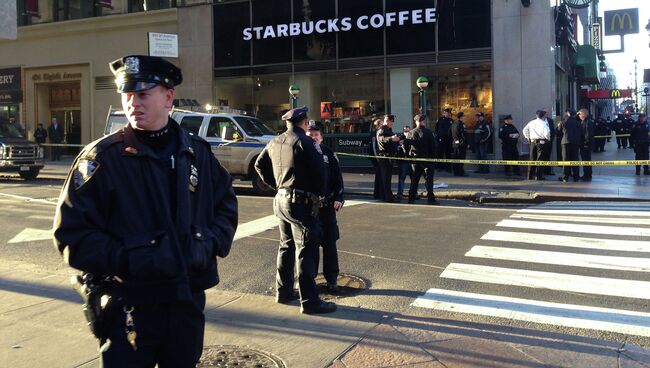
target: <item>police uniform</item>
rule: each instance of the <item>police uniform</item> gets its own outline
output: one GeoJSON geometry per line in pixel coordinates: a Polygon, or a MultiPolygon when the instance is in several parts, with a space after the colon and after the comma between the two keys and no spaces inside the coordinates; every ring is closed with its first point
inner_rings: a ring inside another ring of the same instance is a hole
{"type": "MultiPolygon", "coordinates": [[[[432,131],[422,124],[420,124],[410,131],[407,136],[407,141],[410,148],[409,153],[409,157],[429,159],[434,157],[435,153],[435,139],[432,131]]],[[[414,161],[412,165],[413,173],[409,193],[408,202],[413,203],[418,197],[417,191],[420,179],[423,174],[425,175],[425,186],[427,193],[428,202],[431,204],[437,204],[433,190],[434,172],[434,167],[433,163],[420,161],[414,161]]],[[[416,122],[420,123],[425,121],[426,116],[422,115],[416,115],[414,119],[416,122]]]]}
{"type": "MultiPolygon", "coordinates": [[[[628,112],[623,119],[623,134],[629,135],[630,134],[632,129],[635,124],[634,120],[629,116],[628,112]]],[[[633,149],[633,144],[632,140],[627,137],[623,137],[624,141],[628,143],[624,148],[628,146],[633,149]]]]}
{"type": "Polygon", "coordinates": [[[605,136],[609,135],[609,129],[606,124],[606,122],[601,118],[597,118],[594,123],[594,134],[599,137],[604,137],[602,138],[595,138],[595,143],[593,152],[605,152],[604,147],[607,139],[605,136]]]}
{"type": "MultiPolygon", "coordinates": [[[[476,137],[477,155],[478,160],[487,160],[488,148],[490,138],[492,133],[489,125],[487,121],[483,120],[478,122],[474,133],[476,137]]],[[[479,173],[490,173],[489,165],[479,165],[479,166],[476,172],[479,173]]],[[[475,115],[478,117],[482,117],[485,115],[480,112],[475,115]]]]}
{"type": "MultiPolygon", "coordinates": [[[[519,160],[519,153],[517,145],[519,140],[520,135],[518,129],[511,123],[509,124],[504,124],[499,130],[499,138],[501,139],[503,160],[519,160]]],[[[511,169],[516,175],[520,175],[520,170],[518,165],[505,165],[504,170],[507,175],[510,175],[511,169]]],[[[503,120],[512,120],[512,115],[507,115],[503,120]]]]}
{"type": "MultiPolygon", "coordinates": [[[[642,114],[639,119],[632,129],[630,139],[634,146],[635,156],[635,160],[649,160],[649,148],[650,138],[648,135],[650,131],[648,121],[642,121],[642,114]]],[[[643,165],[643,175],[650,175],[650,170],[648,165],[643,165]]],[[[636,165],[636,175],[640,175],[641,167],[640,165],[636,165]]]]}
{"type": "MultiPolygon", "coordinates": [[[[558,123],[557,133],[562,136],[561,144],[562,148],[562,161],[577,161],[579,158],[579,150],[582,143],[583,135],[581,125],[575,116],[576,112],[572,109],[567,109],[568,116],[565,121],[558,123]]],[[[563,175],[558,180],[567,182],[571,176],[575,182],[579,180],[579,167],[575,166],[564,166],[563,175]]]]}
{"type": "Polygon", "coordinates": [[[277,190],[273,205],[274,213],[279,220],[280,242],[277,259],[276,294],[276,301],[285,304],[298,298],[293,292],[295,264],[297,260],[299,295],[302,313],[322,313],[333,312],[336,308],[336,304],[320,301],[315,282],[317,272],[319,247],[322,237],[322,227],[318,217],[320,198],[323,194],[324,168],[321,148],[306,134],[300,124],[307,119],[308,108],[300,107],[289,111],[281,118],[287,122],[287,130],[269,142],[260,154],[255,164],[255,169],[263,182],[277,190]]]}
{"type": "MultiPolygon", "coordinates": [[[[449,117],[441,116],[431,128],[435,138],[435,157],[442,159],[451,159],[453,150],[452,143],[452,139],[450,135],[450,128],[453,123],[452,119],[449,117]]],[[[448,163],[440,163],[436,167],[451,172],[451,165],[448,163]]],[[[451,114],[452,110],[450,108],[443,110],[450,114],[451,114]]]]}
{"type": "MultiPolygon", "coordinates": [[[[228,255],[236,229],[238,216],[237,203],[230,176],[213,155],[209,144],[202,139],[187,133],[171,118],[165,127],[156,132],[135,129],[130,125],[85,147],[77,157],[62,190],[56,209],[54,224],[54,242],[68,264],[84,272],[110,279],[110,301],[105,309],[105,322],[99,334],[102,366],[107,367],[149,367],[157,364],[161,366],[194,367],[200,358],[203,346],[205,290],[219,283],[216,258],[228,255]]],[[[171,89],[182,81],[180,70],[163,59],[146,56],[128,56],[111,63],[119,91],[124,93],[144,91],[161,85],[171,89]]]]}
{"type": "MultiPolygon", "coordinates": [[[[591,161],[591,155],[595,143],[594,140],[594,121],[586,115],[585,120],[580,121],[582,133],[582,143],[580,147],[580,157],[581,161],[591,161]]],[[[583,166],[583,175],[580,180],[587,181],[592,181],[592,173],[593,171],[591,166],[583,166]]]]}
{"type": "Polygon", "coordinates": [[[378,155],[387,158],[380,159],[378,163],[382,187],[380,194],[383,196],[382,199],[387,202],[394,202],[395,199],[392,191],[391,184],[393,163],[388,157],[397,157],[398,143],[391,140],[394,135],[393,130],[385,123],[377,130],[376,139],[378,151],[378,155]]]}
{"type": "MultiPolygon", "coordinates": [[[[463,111],[457,114],[458,119],[451,124],[450,129],[450,133],[451,141],[453,152],[453,159],[466,159],[467,141],[465,126],[464,122],[461,120],[464,115],[463,111]]],[[[467,176],[464,171],[464,165],[461,163],[452,164],[453,170],[455,176],[467,176]]]]}
{"type": "MultiPolygon", "coordinates": [[[[334,292],[338,291],[337,280],[339,273],[339,266],[336,242],[339,238],[339,228],[337,223],[336,212],[334,206],[334,202],[344,203],[344,186],[342,174],[338,159],[334,152],[328,147],[324,145],[320,145],[324,166],[324,195],[319,212],[319,219],[321,223],[323,231],[323,236],[321,244],[323,251],[323,273],[329,291],[334,292]]],[[[322,124],[318,123],[310,124],[309,130],[313,130],[322,131],[322,124]]]]}
{"type": "Polygon", "coordinates": [[[627,137],[621,137],[621,135],[625,134],[626,128],[625,126],[626,122],[622,114],[619,114],[617,118],[613,122],[613,129],[616,133],[617,147],[618,149],[623,148],[627,148],[628,141],[627,137]]]}

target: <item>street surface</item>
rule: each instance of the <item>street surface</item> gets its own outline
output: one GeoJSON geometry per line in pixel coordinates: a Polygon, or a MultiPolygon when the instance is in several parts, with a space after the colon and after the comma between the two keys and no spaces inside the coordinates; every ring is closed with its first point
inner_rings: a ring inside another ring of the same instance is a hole
{"type": "MultiPolygon", "coordinates": [[[[650,348],[650,314],[648,308],[650,293],[650,205],[623,203],[552,203],[536,206],[487,207],[453,201],[442,201],[442,206],[426,206],[423,201],[416,205],[375,203],[364,196],[350,199],[339,215],[341,238],[338,243],[341,272],[361,277],[369,283],[369,289],[356,296],[337,299],[338,304],[389,313],[452,319],[564,333],[631,343],[650,348]]],[[[0,182],[0,258],[24,269],[37,269],[59,274],[70,271],[52,245],[50,230],[61,181],[40,180],[29,182],[4,178],[0,182]]],[[[279,235],[272,215],[271,198],[239,194],[240,224],[230,257],[219,259],[221,282],[217,289],[274,297],[275,258],[279,235]]],[[[0,290],[7,286],[0,279],[0,290]]]]}

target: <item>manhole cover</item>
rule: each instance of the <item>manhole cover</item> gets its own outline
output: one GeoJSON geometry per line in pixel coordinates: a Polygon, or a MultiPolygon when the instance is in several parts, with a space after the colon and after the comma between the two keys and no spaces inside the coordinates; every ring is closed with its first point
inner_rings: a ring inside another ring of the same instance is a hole
{"type": "Polygon", "coordinates": [[[218,345],[216,346],[208,346],[204,347],[202,356],[196,368],[218,367],[227,368],[233,367],[252,368],[285,368],[284,364],[280,359],[269,353],[249,348],[241,347],[230,345],[218,345]]]}
{"type": "Polygon", "coordinates": [[[315,280],[320,293],[326,298],[337,298],[348,297],[357,295],[367,288],[368,283],[363,279],[357,276],[348,274],[339,274],[337,280],[337,284],[339,287],[339,291],[335,293],[331,293],[327,290],[326,281],[323,274],[318,274],[315,280]]]}

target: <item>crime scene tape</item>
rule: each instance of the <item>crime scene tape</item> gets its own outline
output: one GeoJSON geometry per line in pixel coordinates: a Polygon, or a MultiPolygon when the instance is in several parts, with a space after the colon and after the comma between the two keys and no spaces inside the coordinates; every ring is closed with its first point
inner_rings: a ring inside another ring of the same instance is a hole
{"type": "Polygon", "coordinates": [[[87,145],[79,144],[60,144],[46,143],[42,143],[44,144],[40,144],[40,146],[47,147],[84,147],[87,145]]]}
{"type": "Polygon", "coordinates": [[[366,155],[336,152],[337,155],[344,156],[367,158],[385,159],[415,162],[448,163],[476,164],[483,165],[503,165],[526,166],[621,166],[644,165],[650,165],[650,160],[629,160],[607,161],[536,161],[514,160],[485,160],[463,159],[448,159],[401,157],[394,157],[366,155]]]}
{"type": "MultiPolygon", "coordinates": [[[[594,136],[594,138],[618,138],[629,137],[632,135],[630,134],[616,134],[618,135],[614,135],[598,136],[594,136]]],[[[647,134],[650,136],[650,133],[647,134]]]]}

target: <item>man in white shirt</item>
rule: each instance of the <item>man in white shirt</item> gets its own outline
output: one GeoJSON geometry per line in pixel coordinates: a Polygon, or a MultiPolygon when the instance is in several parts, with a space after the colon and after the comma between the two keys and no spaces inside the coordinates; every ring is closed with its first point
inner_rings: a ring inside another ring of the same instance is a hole
{"type": "MultiPolygon", "coordinates": [[[[543,161],[545,149],[545,145],[549,144],[550,136],[550,130],[546,120],[545,119],[546,113],[543,109],[536,112],[536,119],[532,120],[524,127],[522,132],[524,136],[530,143],[530,161],[543,161]]],[[[529,166],[528,179],[531,180],[545,180],[543,167],[537,166],[529,166]]]]}

